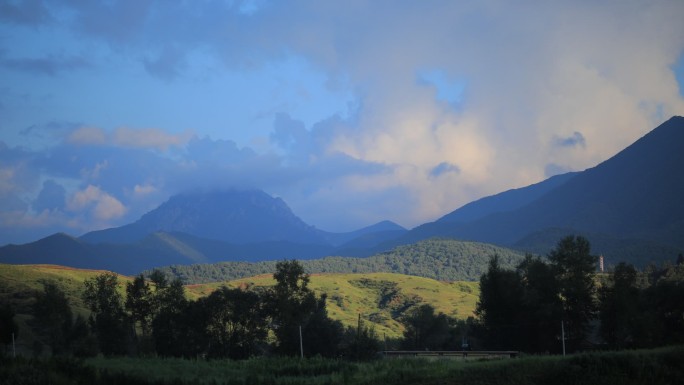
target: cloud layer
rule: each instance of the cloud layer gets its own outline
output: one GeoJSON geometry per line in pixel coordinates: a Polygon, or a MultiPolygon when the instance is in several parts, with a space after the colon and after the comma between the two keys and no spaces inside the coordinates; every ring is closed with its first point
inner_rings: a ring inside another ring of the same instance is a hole
{"type": "Polygon", "coordinates": [[[119,83],[94,95],[89,87],[73,87],[84,92],[61,103],[94,106],[75,116],[50,117],[31,123],[30,137],[49,131],[41,147],[0,146],[0,193],[3,197],[0,226],[26,228],[26,236],[57,229],[78,232],[129,222],[170,196],[185,189],[258,188],[282,197],[303,219],[324,229],[347,230],[388,218],[410,227],[436,218],[472,200],[510,188],[523,186],[560,172],[585,169],[605,160],[672,115],[684,114],[684,102],[674,69],[684,55],[684,5],[681,1],[537,2],[490,1],[480,2],[400,2],[378,1],[325,2],[200,1],[171,3],[160,1],[57,2],[19,1],[2,5],[0,25],[5,32],[35,36],[55,31],[73,38],[24,49],[0,39],[0,65],[8,75],[32,76],[26,90],[14,85],[0,91],[0,128],[23,132],[29,109],[57,93],[58,81],[95,81],[93,74],[104,73],[129,87],[118,92],[119,83]],[[256,91],[259,77],[273,79],[266,89],[270,99],[258,116],[235,107],[255,90],[211,86],[244,76],[253,80],[256,91]],[[215,110],[223,108],[255,126],[225,126],[215,110]],[[204,84],[208,93],[188,95],[185,108],[167,101],[169,94],[178,95],[204,84]],[[181,128],[167,126],[170,117],[198,123],[181,128]],[[324,98],[337,100],[337,107],[320,104],[324,98]],[[135,95],[155,95],[150,100],[135,95]],[[321,111],[334,111],[321,118],[321,111]]]}

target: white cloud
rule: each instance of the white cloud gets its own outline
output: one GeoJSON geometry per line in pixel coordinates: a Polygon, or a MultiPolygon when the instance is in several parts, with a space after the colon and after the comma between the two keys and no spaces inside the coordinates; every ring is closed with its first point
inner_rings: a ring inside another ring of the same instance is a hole
{"type": "Polygon", "coordinates": [[[66,206],[69,211],[88,214],[99,223],[108,221],[122,217],[126,212],[126,207],[118,200],[96,186],[88,185],[85,189],[75,192],[66,206]]]}
{"type": "MultiPolygon", "coordinates": [[[[169,133],[160,128],[120,128],[109,130],[85,125],[72,131],[45,169],[54,174],[79,179],[84,189],[74,192],[69,202],[73,216],[82,211],[102,222],[141,214],[154,203],[185,188],[256,187],[283,197],[306,220],[325,229],[348,229],[391,218],[409,227],[437,217],[483,195],[534,183],[559,170],[581,170],[605,160],[675,113],[684,115],[684,103],[671,67],[684,51],[684,1],[543,2],[494,0],[485,2],[388,2],[375,0],[346,2],[264,2],[242,22],[239,9],[222,2],[195,2],[170,6],[156,2],[97,4],[86,8],[71,4],[76,28],[90,39],[101,39],[113,47],[112,55],[130,56],[169,81],[168,87],[196,63],[190,56],[201,49],[203,55],[217,55],[232,72],[258,71],[260,66],[295,56],[328,76],[327,86],[355,94],[357,106],[345,116],[333,116],[315,124],[304,124],[294,111],[276,115],[271,141],[257,151],[238,147],[234,141],[195,137],[189,132],[169,133]],[[458,97],[445,97],[436,82],[456,79],[465,86],[458,97]],[[440,75],[426,80],[426,70],[440,75]]],[[[0,189],[14,189],[18,184],[15,163],[0,169],[0,189]]],[[[226,127],[227,134],[248,131],[252,127],[226,127]]],[[[37,182],[25,181],[20,192],[25,194],[37,182]]]]}
{"type": "MultiPolygon", "coordinates": [[[[334,75],[342,71],[359,91],[363,103],[354,121],[324,144],[331,151],[338,151],[363,161],[378,162],[394,166],[394,173],[339,180],[336,190],[342,196],[357,195],[371,197],[381,190],[388,196],[401,193],[405,204],[395,208],[394,218],[402,218],[409,227],[434,218],[483,195],[543,180],[548,165],[577,171],[593,166],[615,154],[672,115],[684,113],[684,105],[671,67],[684,49],[684,3],[676,1],[652,2],[625,1],[602,4],[575,2],[491,2],[479,3],[447,2],[392,6],[382,2],[358,2],[356,7],[332,3],[300,4],[292,10],[277,9],[283,17],[270,15],[273,28],[278,28],[280,40],[334,75]],[[440,100],[436,89],[417,78],[423,68],[437,68],[450,78],[465,79],[466,87],[458,107],[440,100]],[[461,172],[440,180],[427,178],[435,166],[445,162],[457,166],[461,172]],[[572,137],[581,131],[583,145],[559,150],[556,139],[572,137]],[[314,13],[319,17],[313,23],[297,17],[314,13]]],[[[304,202],[299,208],[321,223],[334,223],[320,215],[320,207],[309,209],[304,202]]],[[[375,205],[364,205],[380,219],[390,212],[375,205]]],[[[321,190],[320,194],[330,200],[330,192],[321,190]]],[[[268,27],[256,33],[271,34],[268,27]]],[[[316,202],[310,195],[305,202],[316,202]]]]}

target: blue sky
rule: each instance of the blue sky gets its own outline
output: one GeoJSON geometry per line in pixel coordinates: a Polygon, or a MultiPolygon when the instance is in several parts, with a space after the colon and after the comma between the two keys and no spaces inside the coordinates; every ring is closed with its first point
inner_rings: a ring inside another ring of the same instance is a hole
{"type": "Polygon", "coordinates": [[[87,231],[129,223],[180,191],[255,187],[282,198],[307,222],[325,230],[346,231],[387,219],[408,227],[433,220],[479,197],[534,183],[557,173],[591,167],[610,157],[671,116],[684,114],[684,1],[533,2],[365,1],[182,1],[0,0],[0,244],[30,241],[60,230],[77,236],[87,231]]]}

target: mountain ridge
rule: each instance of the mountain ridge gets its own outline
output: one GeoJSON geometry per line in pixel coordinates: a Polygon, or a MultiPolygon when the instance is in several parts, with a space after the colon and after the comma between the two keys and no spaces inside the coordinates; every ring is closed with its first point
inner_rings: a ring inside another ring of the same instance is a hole
{"type": "MultiPolygon", "coordinates": [[[[401,237],[381,244],[376,248],[386,248],[438,236],[483,242],[512,247],[529,235],[553,228],[563,228],[570,234],[587,235],[590,240],[598,235],[615,239],[626,239],[644,244],[652,243],[676,253],[684,248],[684,180],[680,173],[684,166],[684,154],[679,150],[684,144],[684,117],[675,116],[654,129],[616,155],[594,167],[574,174],[563,182],[526,204],[511,210],[494,212],[468,222],[450,222],[445,220],[458,211],[447,214],[439,220],[418,226],[401,237]]],[[[636,263],[642,265],[653,260],[669,259],[671,255],[666,256],[648,255],[636,263]]],[[[605,252],[618,259],[616,248],[608,248],[605,252]]],[[[547,245],[558,240],[548,238],[539,241],[547,245]]],[[[535,249],[534,245],[526,244],[523,250],[535,249]]],[[[510,191],[498,195],[510,195],[510,191]]]]}
{"type": "Polygon", "coordinates": [[[0,261],[22,261],[14,263],[48,263],[67,260],[76,261],[84,267],[131,264],[126,271],[152,264],[162,265],[233,260],[251,261],[285,258],[309,259],[330,255],[369,256],[429,238],[440,237],[481,242],[516,248],[525,251],[546,250],[559,239],[556,229],[597,240],[603,254],[616,261],[629,254],[629,260],[637,265],[669,259],[684,248],[684,181],[681,174],[684,164],[684,118],[676,116],[663,123],[611,158],[584,171],[559,175],[526,187],[510,190],[471,202],[434,221],[417,226],[409,231],[391,222],[385,221],[348,233],[329,233],[309,225],[295,215],[282,199],[272,197],[261,190],[232,190],[220,192],[178,194],[129,225],[88,233],[78,238],[57,234],[28,244],[0,246],[0,261]],[[633,256],[636,249],[642,256],[633,256]]]}

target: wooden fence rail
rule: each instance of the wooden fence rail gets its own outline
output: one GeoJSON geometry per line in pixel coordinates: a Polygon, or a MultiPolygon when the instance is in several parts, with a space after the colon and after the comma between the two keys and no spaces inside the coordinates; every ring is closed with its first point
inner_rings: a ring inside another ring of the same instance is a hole
{"type": "Polygon", "coordinates": [[[518,356],[519,352],[517,351],[383,351],[382,353],[384,357],[388,358],[413,357],[434,357],[474,359],[508,358],[514,358],[518,356]]]}

